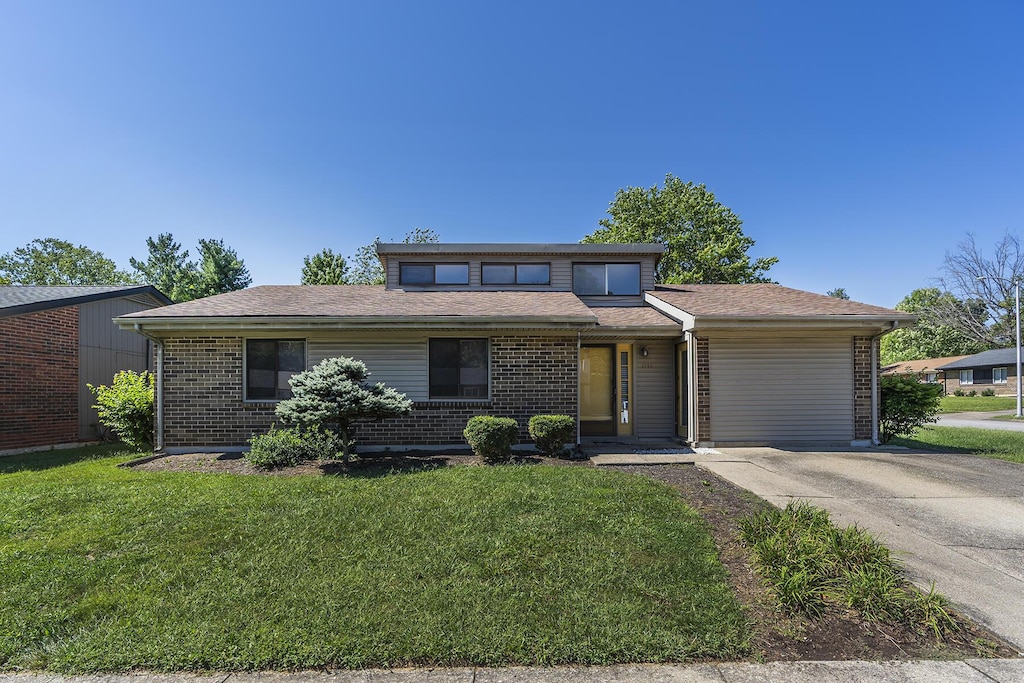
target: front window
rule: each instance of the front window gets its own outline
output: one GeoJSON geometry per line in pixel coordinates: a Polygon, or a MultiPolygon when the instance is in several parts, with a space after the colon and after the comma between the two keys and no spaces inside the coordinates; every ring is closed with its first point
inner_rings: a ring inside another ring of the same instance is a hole
{"type": "Polygon", "coordinates": [[[1001,367],[999,368],[993,368],[993,383],[998,384],[1007,384],[1007,367],[1001,367]]]}
{"type": "Polygon", "coordinates": [[[276,401],[292,397],[291,388],[288,381],[292,376],[305,370],[305,340],[264,340],[246,340],[245,369],[245,400],[268,401],[276,401]]]}
{"type": "Polygon", "coordinates": [[[640,263],[612,263],[606,264],[578,263],[573,265],[573,292],[578,295],[592,295],[601,296],[605,295],[634,296],[640,294],[640,263]]]}
{"type": "Polygon", "coordinates": [[[488,339],[430,339],[429,344],[429,394],[431,398],[487,398],[489,391],[488,339]]]}
{"type": "Polygon", "coordinates": [[[969,370],[960,370],[960,385],[969,385],[974,384],[973,369],[969,370]]]}
{"type": "Polygon", "coordinates": [[[926,383],[937,383],[937,373],[931,372],[933,373],[925,373],[924,377],[926,383]]]}
{"type": "Polygon", "coordinates": [[[466,285],[469,281],[469,266],[465,263],[441,263],[437,264],[423,263],[400,263],[400,284],[424,286],[435,285],[466,285]]]}
{"type": "Polygon", "coordinates": [[[483,285],[501,285],[505,284],[526,285],[546,285],[550,283],[550,264],[481,264],[481,279],[483,285]]]}

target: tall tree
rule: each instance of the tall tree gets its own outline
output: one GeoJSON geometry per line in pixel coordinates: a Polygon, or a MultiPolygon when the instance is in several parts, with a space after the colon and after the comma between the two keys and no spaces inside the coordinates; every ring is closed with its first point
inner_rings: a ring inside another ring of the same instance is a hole
{"type": "Polygon", "coordinates": [[[962,317],[984,315],[984,311],[957,299],[951,293],[942,291],[938,288],[921,288],[913,291],[896,305],[897,310],[917,314],[919,318],[916,326],[896,329],[881,339],[881,362],[886,365],[903,361],[959,355],[967,355],[985,350],[986,346],[970,337],[955,327],[944,324],[936,312],[960,308],[962,317]]]}
{"type": "MultiPolygon", "coordinates": [[[[352,258],[353,266],[350,276],[349,284],[370,285],[379,285],[385,283],[385,272],[376,252],[376,246],[380,240],[378,236],[373,243],[360,247],[352,258]]],[[[405,234],[402,242],[407,244],[416,243],[440,243],[440,236],[430,228],[415,228],[405,234]]]]}
{"type": "Polygon", "coordinates": [[[197,267],[195,263],[187,260],[189,252],[181,249],[181,244],[174,241],[171,233],[159,233],[155,240],[151,237],[147,238],[148,257],[144,262],[131,257],[130,263],[142,280],[153,285],[176,302],[188,300],[192,297],[197,285],[197,267]]]}
{"type": "Polygon", "coordinates": [[[198,281],[193,298],[200,298],[217,294],[244,289],[251,284],[252,279],[243,261],[232,248],[225,246],[223,240],[200,239],[198,248],[200,259],[198,270],[198,281]]]}
{"type": "Polygon", "coordinates": [[[1024,280],[1024,255],[1018,235],[1008,232],[996,243],[993,256],[988,257],[977,243],[973,234],[969,234],[953,251],[946,253],[939,282],[943,288],[954,295],[953,301],[940,302],[934,309],[933,314],[942,324],[955,328],[967,337],[986,347],[1005,347],[1014,345],[1015,320],[1014,311],[1015,283],[1024,280]],[[966,307],[954,304],[955,300],[964,303],[966,307]]]}
{"type": "Polygon", "coordinates": [[[670,173],[666,176],[663,188],[629,187],[618,191],[608,210],[610,217],[598,222],[602,227],[583,238],[583,243],[662,243],[667,247],[658,267],[657,280],[664,283],[736,283],[769,282],[766,272],[779,260],[775,257],[763,257],[752,261],[747,252],[756,242],[742,232],[742,222],[731,210],[720,203],[705,185],[682,181],[670,173]]]}
{"type": "Polygon", "coordinates": [[[80,245],[76,247],[72,243],[54,238],[34,239],[23,247],[16,248],[11,252],[0,256],[0,283],[20,285],[113,285],[136,284],[136,280],[130,273],[118,269],[116,263],[99,252],[80,245]]]}
{"type": "Polygon", "coordinates": [[[340,285],[349,284],[348,266],[345,258],[339,254],[335,254],[331,249],[326,248],[311,257],[305,256],[301,279],[301,285],[340,285]]]}
{"type": "Polygon", "coordinates": [[[826,294],[827,296],[843,300],[850,300],[850,297],[844,288],[840,287],[829,291],[826,294]]]}

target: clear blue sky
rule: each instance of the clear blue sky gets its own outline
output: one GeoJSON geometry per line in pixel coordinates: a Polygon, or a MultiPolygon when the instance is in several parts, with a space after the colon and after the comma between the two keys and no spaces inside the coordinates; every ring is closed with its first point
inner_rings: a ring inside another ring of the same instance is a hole
{"type": "Polygon", "coordinates": [[[297,283],[303,256],[327,247],[347,254],[376,237],[398,239],[414,227],[431,227],[446,241],[577,241],[596,227],[618,188],[659,184],[667,172],[707,185],[742,218],[756,254],[781,258],[770,274],[784,285],[822,292],[841,285],[857,300],[889,306],[935,277],[944,254],[972,231],[987,246],[1008,230],[1023,233],[1024,4],[1017,2],[443,2],[66,2],[0,1],[0,253],[39,237],[58,237],[99,250],[127,268],[129,256],[145,256],[145,237],[168,231],[193,251],[198,237],[222,238],[245,259],[256,284],[297,283]]]}

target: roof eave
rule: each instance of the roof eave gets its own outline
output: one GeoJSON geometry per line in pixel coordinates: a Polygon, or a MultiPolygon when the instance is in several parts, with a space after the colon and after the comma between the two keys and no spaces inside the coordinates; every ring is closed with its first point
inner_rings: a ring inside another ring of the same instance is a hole
{"type": "Polygon", "coordinates": [[[596,317],[592,316],[443,316],[406,316],[390,318],[378,316],[353,317],[267,316],[216,317],[212,316],[171,318],[122,316],[113,320],[122,329],[130,330],[163,331],[178,331],[224,329],[261,329],[347,329],[351,330],[386,329],[562,329],[581,330],[596,326],[596,317]]]}
{"type": "Polygon", "coordinates": [[[95,293],[86,295],[56,299],[0,308],[0,317],[11,317],[24,314],[83,304],[109,299],[133,296],[148,295],[160,306],[170,305],[174,302],[163,294],[153,285],[141,285],[121,290],[95,293]]]}

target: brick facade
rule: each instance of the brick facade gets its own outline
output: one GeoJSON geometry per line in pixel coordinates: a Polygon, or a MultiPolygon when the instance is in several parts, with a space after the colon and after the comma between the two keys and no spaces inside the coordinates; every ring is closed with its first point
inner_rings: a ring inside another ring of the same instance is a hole
{"type": "MultiPolygon", "coordinates": [[[[520,423],[520,441],[528,441],[527,422],[532,415],[543,413],[575,414],[578,380],[575,338],[496,336],[490,339],[491,373],[491,399],[487,401],[416,402],[412,414],[378,423],[359,425],[356,435],[358,443],[364,445],[436,445],[464,443],[462,432],[468,419],[476,415],[511,416],[520,423]]],[[[243,401],[242,337],[210,337],[169,339],[164,342],[164,443],[167,448],[194,446],[243,446],[252,434],[266,431],[275,420],[273,403],[247,403],[243,401]]]]}
{"type": "Polygon", "coordinates": [[[78,411],[78,306],[60,308],[0,318],[0,383],[3,387],[0,398],[0,450],[27,448],[77,442],[79,438],[78,411]]]}
{"type": "Polygon", "coordinates": [[[710,442],[711,438],[711,393],[709,340],[705,338],[695,338],[696,358],[696,381],[695,392],[697,407],[697,421],[695,439],[697,443],[710,442]]]}
{"type": "Polygon", "coordinates": [[[945,393],[951,394],[960,388],[967,393],[974,391],[980,395],[983,391],[993,390],[995,395],[1006,396],[1015,396],[1017,387],[1015,373],[1015,363],[1007,366],[1007,379],[1006,383],[980,382],[961,385],[959,371],[949,371],[945,373],[946,380],[937,382],[944,385],[945,393]]]}
{"type": "MultiPolygon", "coordinates": [[[[854,440],[869,440],[873,438],[872,429],[872,369],[871,365],[872,349],[872,337],[853,337],[854,424],[854,440]]],[[[874,340],[876,362],[875,373],[876,379],[880,373],[880,367],[877,360],[879,356],[879,340],[874,340]]]]}

